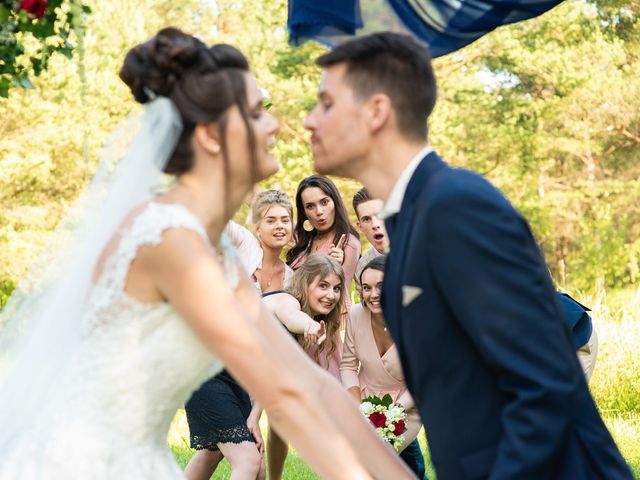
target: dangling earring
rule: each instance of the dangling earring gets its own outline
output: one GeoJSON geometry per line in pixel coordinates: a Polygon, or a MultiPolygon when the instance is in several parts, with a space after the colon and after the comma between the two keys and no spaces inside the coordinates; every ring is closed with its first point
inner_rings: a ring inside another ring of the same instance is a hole
{"type": "Polygon", "coordinates": [[[314,230],[314,228],[309,220],[308,219],[304,221],[302,226],[305,231],[310,232],[314,230]]]}

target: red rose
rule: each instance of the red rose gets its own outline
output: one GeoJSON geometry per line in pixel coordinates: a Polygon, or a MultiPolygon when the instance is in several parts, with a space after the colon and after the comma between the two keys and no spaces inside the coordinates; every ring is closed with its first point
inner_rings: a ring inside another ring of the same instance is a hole
{"type": "Polygon", "coordinates": [[[38,18],[41,18],[44,14],[47,7],[47,4],[45,0],[21,0],[18,9],[23,10],[34,15],[38,18]]]}
{"type": "Polygon", "coordinates": [[[386,417],[383,413],[377,412],[372,412],[374,413],[370,414],[369,419],[374,426],[374,427],[378,428],[384,426],[386,422],[386,417]]]}
{"type": "Polygon", "coordinates": [[[403,434],[406,430],[405,420],[400,420],[395,423],[394,428],[394,435],[399,435],[403,434]]]}

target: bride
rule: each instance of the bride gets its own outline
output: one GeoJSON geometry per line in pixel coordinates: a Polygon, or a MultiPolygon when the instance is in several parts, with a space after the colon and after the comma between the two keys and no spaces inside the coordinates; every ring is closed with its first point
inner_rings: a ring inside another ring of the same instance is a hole
{"type": "Polygon", "coordinates": [[[100,170],[86,196],[79,204],[80,220],[71,215],[58,230],[59,237],[72,245],[47,265],[36,286],[27,295],[17,292],[6,309],[2,339],[4,371],[0,387],[0,479],[177,479],[183,476],[166,445],[166,434],[175,411],[203,381],[225,366],[267,410],[271,424],[323,478],[413,478],[388,447],[379,442],[342,388],[310,360],[279,324],[262,308],[251,282],[242,272],[220,232],[255,183],[274,173],[279,166],[271,152],[279,124],[264,108],[260,91],[241,52],[225,44],[207,48],[200,40],[169,27],[127,53],[120,75],[145,110],[142,127],[120,163],[100,170]],[[167,192],[154,197],[149,192],[161,181],[160,169],[177,180],[167,192]]]}

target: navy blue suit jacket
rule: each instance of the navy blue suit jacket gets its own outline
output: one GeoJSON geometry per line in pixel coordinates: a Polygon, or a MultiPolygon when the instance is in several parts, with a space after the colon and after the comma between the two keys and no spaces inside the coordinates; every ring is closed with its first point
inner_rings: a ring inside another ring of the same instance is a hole
{"type": "Polygon", "coordinates": [[[408,387],[415,400],[426,428],[431,455],[439,480],[492,479],[534,480],[551,479],[566,480],[632,479],[631,473],[602,421],[589,392],[543,258],[525,220],[497,189],[476,173],[447,166],[434,152],[421,161],[408,186],[400,212],[385,221],[392,246],[386,265],[382,299],[385,318],[398,349],[408,387]]]}

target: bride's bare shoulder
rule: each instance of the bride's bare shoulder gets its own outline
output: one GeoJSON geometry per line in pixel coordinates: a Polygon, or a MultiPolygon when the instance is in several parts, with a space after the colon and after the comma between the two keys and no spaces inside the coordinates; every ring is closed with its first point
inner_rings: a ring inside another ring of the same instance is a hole
{"type": "Polygon", "coordinates": [[[94,279],[99,278],[108,259],[115,255],[128,258],[128,264],[124,290],[131,296],[143,301],[159,301],[164,296],[157,287],[165,278],[173,278],[183,273],[185,268],[194,264],[214,261],[214,251],[203,228],[194,215],[181,205],[147,202],[137,206],[126,215],[103,251],[94,274],[94,279]]]}

